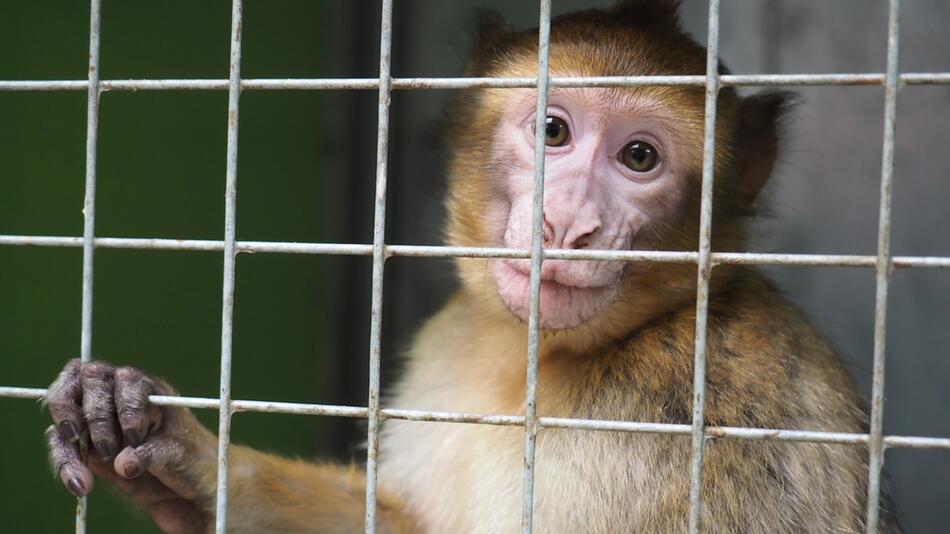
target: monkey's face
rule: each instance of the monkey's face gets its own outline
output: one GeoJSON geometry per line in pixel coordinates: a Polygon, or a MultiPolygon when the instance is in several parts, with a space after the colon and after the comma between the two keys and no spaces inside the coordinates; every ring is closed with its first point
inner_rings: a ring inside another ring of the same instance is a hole
{"type": "MultiPolygon", "coordinates": [[[[551,92],[546,118],[543,246],[552,249],[617,249],[648,248],[650,231],[681,209],[688,180],[689,163],[696,158],[681,147],[693,145],[683,139],[694,133],[687,123],[671,114],[660,99],[652,98],[649,93],[600,88],[564,89],[551,92]]],[[[513,97],[509,90],[493,135],[491,154],[484,171],[491,198],[484,221],[489,240],[499,246],[524,249],[530,248],[531,239],[535,146],[535,92],[526,90],[513,97]]],[[[541,276],[540,320],[545,329],[575,328],[605,311],[621,292],[626,261],[574,261],[553,259],[543,262],[541,276]]],[[[506,306],[523,320],[528,317],[530,260],[499,259],[488,262],[499,295],[506,306]]]]}
{"type": "MultiPolygon", "coordinates": [[[[698,250],[705,94],[701,86],[607,88],[553,88],[546,113],[543,245],[547,249],[654,250],[698,250]]],[[[474,89],[460,92],[451,117],[448,241],[453,245],[531,248],[536,91],[531,89],[474,89]]],[[[553,260],[543,262],[540,307],[541,326],[563,339],[581,335],[618,335],[695,296],[696,267],[683,264],[553,260]]],[[[706,68],[706,51],[680,29],[669,2],[623,2],[608,11],[586,11],[552,21],[549,63],[552,76],[702,75],[706,68]]],[[[737,250],[744,238],[743,217],[770,173],[778,148],[776,122],[787,107],[788,95],[774,93],[742,98],[727,86],[718,93],[712,239],[718,250],[737,250]]],[[[492,312],[528,319],[530,260],[458,258],[463,285],[492,312]]],[[[467,76],[533,77],[537,75],[537,31],[513,33],[501,21],[483,20],[474,52],[466,71],[467,76]]]]}

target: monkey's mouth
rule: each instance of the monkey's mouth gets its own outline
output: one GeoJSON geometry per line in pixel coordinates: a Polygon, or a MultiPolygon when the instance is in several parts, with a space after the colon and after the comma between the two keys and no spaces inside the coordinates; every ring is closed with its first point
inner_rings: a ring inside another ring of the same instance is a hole
{"type": "MultiPolygon", "coordinates": [[[[589,285],[579,282],[576,276],[570,277],[560,274],[553,259],[551,263],[555,268],[542,270],[540,298],[540,323],[542,327],[552,329],[567,329],[579,326],[606,309],[617,293],[617,283],[589,285]]],[[[492,270],[501,299],[509,309],[523,321],[528,321],[530,296],[530,271],[525,271],[526,261],[519,265],[509,260],[494,260],[492,270]]]]}

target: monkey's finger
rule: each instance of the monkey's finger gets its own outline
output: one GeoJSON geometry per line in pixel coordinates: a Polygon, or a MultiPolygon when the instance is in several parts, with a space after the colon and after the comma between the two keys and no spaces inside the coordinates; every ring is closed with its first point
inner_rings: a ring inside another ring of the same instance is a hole
{"type": "Polygon", "coordinates": [[[153,475],[161,482],[183,498],[192,499],[197,496],[196,488],[193,482],[182,477],[181,473],[187,470],[182,469],[186,458],[186,449],[180,440],[168,437],[150,438],[138,447],[126,447],[116,458],[114,464],[115,470],[119,475],[129,479],[137,478],[147,471],[153,475]]]}
{"type": "Polygon", "coordinates": [[[77,442],[85,428],[85,420],[81,411],[82,389],[80,377],[81,361],[77,358],[69,361],[47,390],[44,401],[48,408],[55,424],[64,439],[72,443],[77,442]]]}
{"type": "Polygon", "coordinates": [[[149,429],[158,427],[161,422],[161,411],[158,406],[149,405],[148,396],[158,392],[154,382],[145,373],[130,367],[121,367],[115,371],[115,407],[117,412],[119,424],[127,442],[134,447],[139,446],[146,439],[149,429]]]}
{"type": "Polygon", "coordinates": [[[77,497],[87,496],[92,489],[94,482],[93,475],[81,460],[77,445],[66,440],[57,429],[56,425],[50,425],[45,432],[49,456],[50,465],[67,489],[77,497]]]}
{"type": "Polygon", "coordinates": [[[83,364],[80,374],[82,383],[83,399],[83,411],[92,441],[100,456],[105,459],[112,458],[118,451],[122,441],[119,437],[116,418],[114,399],[114,368],[110,363],[99,361],[94,361],[83,364]]]}
{"type": "Polygon", "coordinates": [[[161,483],[158,479],[147,472],[136,478],[130,479],[120,475],[115,470],[114,462],[103,460],[95,456],[90,456],[87,465],[95,477],[104,479],[113,484],[125,494],[129,496],[142,505],[151,505],[158,501],[177,498],[177,494],[161,483]]]}

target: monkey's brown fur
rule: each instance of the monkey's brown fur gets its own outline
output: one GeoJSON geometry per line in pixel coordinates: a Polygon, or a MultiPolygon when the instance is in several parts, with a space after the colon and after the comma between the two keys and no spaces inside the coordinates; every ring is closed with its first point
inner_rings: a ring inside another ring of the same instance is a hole
{"type": "MultiPolygon", "coordinates": [[[[573,330],[544,331],[539,359],[538,412],[543,416],[687,424],[691,422],[696,280],[695,265],[639,263],[628,265],[618,299],[601,315],[573,330]]],[[[864,424],[857,397],[833,350],[767,282],[751,269],[719,265],[714,271],[708,323],[706,418],[707,425],[850,432],[861,432],[864,424]]],[[[383,532],[517,532],[520,524],[523,435],[522,428],[386,420],[381,437],[379,523],[383,532]]],[[[547,429],[539,433],[536,457],[535,522],[537,532],[684,532],[689,508],[690,436],[547,429]]],[[[704,531],[716,533],[861,533],[865,519],[867,452],[862,446],[714,439],[707,442],[702,491],[704,531]]],[[[409,409],[509,414],[524,414],[526,327],[499,302],[484,259],[459,259],[462,288],[418,333],[410,349],[404,378],[385,404],[409,409]]],[[[357,532],[362,527],[364,482],[361,469],[284,460],[236,446],[233,453],[229,529],[238,532],[357,532]]],[[[679,28],[675,1],[646,0],[560,17],[552,23],[550,63],[554,75],[704,74],[706,52],[679,28]]],[[[777,122],[787,107],[788,96],[779,92],[741,99],[730,87],[722,89],[718,104],[713,240],[716,250],[741,250],[749,207],[770,173],[778,148],[777,122]]],[[[493,246],[483,227],[484,208],[492,192],[485,184],[498,171],[492,133],[511,90],[465,90],[452,108],[448,240],[452,245],[493,246]]],[[[621,89],[593,89],[610,101],[646,94],[663,102],[690,133],[681,141],[693,164],[685,200],[665,220],[646,229],[648,249],[695,250],[697,245],[704,103],[702,87],[646,87],[621,89]]],[[[537,67],[536,32],[512,33],[494,17],[484,17],[468,76],[535,76],[537,67]]],[[[190,475],[198,495],[214,496],[213,464],[193,458],[179,469],[190,475]]],[[[193,429],[191,437],[211,447],[213,436],[193,429]]],[[[198,505],[209,513],[213,503],[206,497],[198,505]]]]}

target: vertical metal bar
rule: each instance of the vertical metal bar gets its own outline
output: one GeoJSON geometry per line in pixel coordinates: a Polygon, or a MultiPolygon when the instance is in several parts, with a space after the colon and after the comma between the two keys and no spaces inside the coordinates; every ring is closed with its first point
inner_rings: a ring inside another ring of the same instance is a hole
{"type": "Polygon", "coordinates": [[[701,530],[702,501],[701,497],[704,442],[704,417],[706,350],[709,285],[712,267],[711,258],[711,234],[713,191],[715,160],[715,137],[719,80],[718,64],[719,28],[719,0],[709,0],[709,11],[707,49],[704,139],[703,170],[702,180],[696,311],[691,454],[689,530],[690,534],[698,534],[701,530]]]}
{"type": "Polygon", "coordinates": [[[885,81],[885,99],[879,220],[878,249],[876,267],[876,286],[871,413],[869,443],[869,471],[866,522],[867,533],[874,534],[878,531],[881,476],[884,459],[883,426],[883,402],[885,371],[885,352],[888,287],[891,270],[890,245],[891,201],[897,96],[899,89],[898,66],[899,0],[890,0],[888,21],[887,62],[885,81]]]}
{"type": "Polygon", "coordinates": [[[230,46],[228,124],[227,142],[224,241],[220,378],[220,392],[216,510],[216,533],[226,534],[230,429],[232,413],[231,395],[232,341],[236,251],[235,246],[236,200],[240,83],[242,20],[242,0],[232,0],[232,21],[230,46]]]}
{"type": "Polygon", "coordinates": [[[99,96],[99,61],[101,0],[91,0],[90,14],[89,56],[87,106],[86,173],[84,205],[83,204],[84,224],[83,262],[81,357],[84,362],[92,359],[92,336],[94,264],[94,239],[97,155],[97,140],[99,96]]]}
{"type": "Polygon", "coordinates": [[[535,158],[532,223],[531,260],[528,335],[528,345],[525,400],[525,427],[523,487],[522,533],[530,534],[533,528],[534,481],[535,451],[538,423],[536,410],[539,339],[541,267],[544,257],[542,245],[543,229],[544,168],[546,148],[545,133],[549,86],[549,63],[551,0],[540,0],[537,93],[535,131],[535,158]]]}
{"type": "Polygon", "coordinates": [[[380,421],[380,362],[384,270],[386,258],[385,234],[386,199],[391,85],[392,0],[383,0],[381,12],[377,145],[376,164],[376,191],[374,211],[374,225],[371,319],[369,365],[367,451],[365,509],[365,533],[375,534],[376,522],[377,470],[377,461],[379,442],[378,434],[380,421]]]}
{"type": "MultiPolygon", "coordinates": [[[[101,4],[100,0],[90,0],[89,55],[87,105],[86,155],[85,192],[83,208],[84,222],[82,288],[81,337],[80,357],[83,362],[92,360],[92,331],[93,309],[95,211],[96,187],[98,118],[99,98],[99,69],[101,4]]],[[[86,533],[87,498],[83,497],[77,502],[75,528],[77,534],[86,533]]]]}

